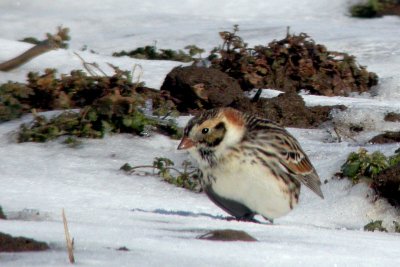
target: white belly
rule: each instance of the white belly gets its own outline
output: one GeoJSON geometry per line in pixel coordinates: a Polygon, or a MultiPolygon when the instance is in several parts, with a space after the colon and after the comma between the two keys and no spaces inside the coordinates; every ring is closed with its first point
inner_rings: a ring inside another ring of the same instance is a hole
{"type": "Polygon", "coordinates": [[[231,199],[244,204],[253,211],[269,219],[280,217],[288,213],[297,203],[294,200],[291,208],[291,197],[288,193],[287,186],[284,182],[273,177],[269,169],[259,164],[255,164],[251,165],[250,162],[238,164],[236,159],[234,162],[225,162],[212,170],[212,174],[216,179],[212,183],[213,190],[219,195],[226,198],[231,199]]]}

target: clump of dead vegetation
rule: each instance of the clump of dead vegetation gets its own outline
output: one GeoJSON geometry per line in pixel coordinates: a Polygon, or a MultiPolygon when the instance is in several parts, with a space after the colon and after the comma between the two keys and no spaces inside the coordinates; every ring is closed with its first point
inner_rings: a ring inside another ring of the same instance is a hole
{"type": "Polygon", "coordinates": [[[233,32],[225,31],[220,33],[223,43],[221,47],[214,49],[213,53],[209,58],[212,62],[212,67],[222,70],[239,81],[241,87],[245,90],[256,88],[273,88],[287,92],[294,91],[306,90],[313,94],[330,96],[335,95],[347,95],[351,92],[365,92],[378,83],[378,76],[372,72],[368,72],[366,68],[356,63],[355,57],[343,52],[329,51],[324,45],[316,44],[305,32],[298,35],[288,33],[284,39],[271,41],[267,46],[261,45],[250,48],[238,34],[238,25],[235,25],[233,32]]]}
{"type": "Polygon", "coordinates": [[[154,130],[178,138],[180,134],[180,130],[176,125],[173,117],[169,116],[174,114],[174,104],[168,99],[168,95],[161,95],[159,91],[144,87],[142,83],[133,82],[131,73],[116,68],[113,76],[91,76],[82,71],[73,71],[68,75],[62,75],[58,78],[55,70],[47,69],[44,74],[34,73],[28,73],[28,80],[27,84],[9,82],[0,86],[0,120],[4,121],[17,118],[25,113],[33,111],[34,119],[31,123],[21,125],[18,137],[19,142],[33,141],[42,142],[66,135],[81,137],[99,138],[108,133],[117,133],[124,132],[145,135],[154,130]],[[49,119],[45,116],[36,114],[39,111],[58,110],[67,109],[69,110],[49,119]],[[77,108],[81,110],[78,112],[69,111],[77,108]]]}

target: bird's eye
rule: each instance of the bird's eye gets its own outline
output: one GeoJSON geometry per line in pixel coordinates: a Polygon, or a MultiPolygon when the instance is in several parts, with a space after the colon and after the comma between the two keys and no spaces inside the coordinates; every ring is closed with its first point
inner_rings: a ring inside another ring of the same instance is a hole
{"type": "Polygon", "coordinates": [[[202,134],[207,134],[209,131],[209,129],[207,128],[203,128],[202,130],[202,134]]]}

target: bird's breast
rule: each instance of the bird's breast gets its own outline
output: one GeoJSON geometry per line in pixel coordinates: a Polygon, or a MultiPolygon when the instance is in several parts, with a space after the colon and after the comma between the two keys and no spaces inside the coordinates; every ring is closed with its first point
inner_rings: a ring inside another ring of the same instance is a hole
{"type": "Polygon", "coordinates": [[[203,182],[210,185],[215,192],[222,197],[236,201],[245,205],[255,212],[271,219],[282,216],[289,212],[298,202],[293,203],[293,198],[287,184],[281,179],[275,175],[273,171],[262,164],[256,159],[246,156],[242,153],[233,153],[219,159],[218,163],[213,167],[203,169],[203,182]]]}

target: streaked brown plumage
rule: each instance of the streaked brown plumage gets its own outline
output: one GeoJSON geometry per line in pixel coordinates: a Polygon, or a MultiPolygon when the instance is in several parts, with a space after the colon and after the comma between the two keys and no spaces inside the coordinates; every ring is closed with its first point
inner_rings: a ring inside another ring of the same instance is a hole
{"type": "Polygon", "coordinates": [[[307,186],[323,199],[320,180],[310,161],[294,137],[281,127],[268,120],[255,117],[230,108],[219,108],[207,111],[189,121],[178,149],[188,149],[190,153],[197,161],[202,172],[202,185],[206,193],[213,202],[224,210],[238,219],[253,220],[254,215],[259,214],[270,220],[284,215],[294,208],[298,202],[301,183],[307,186]]]}

